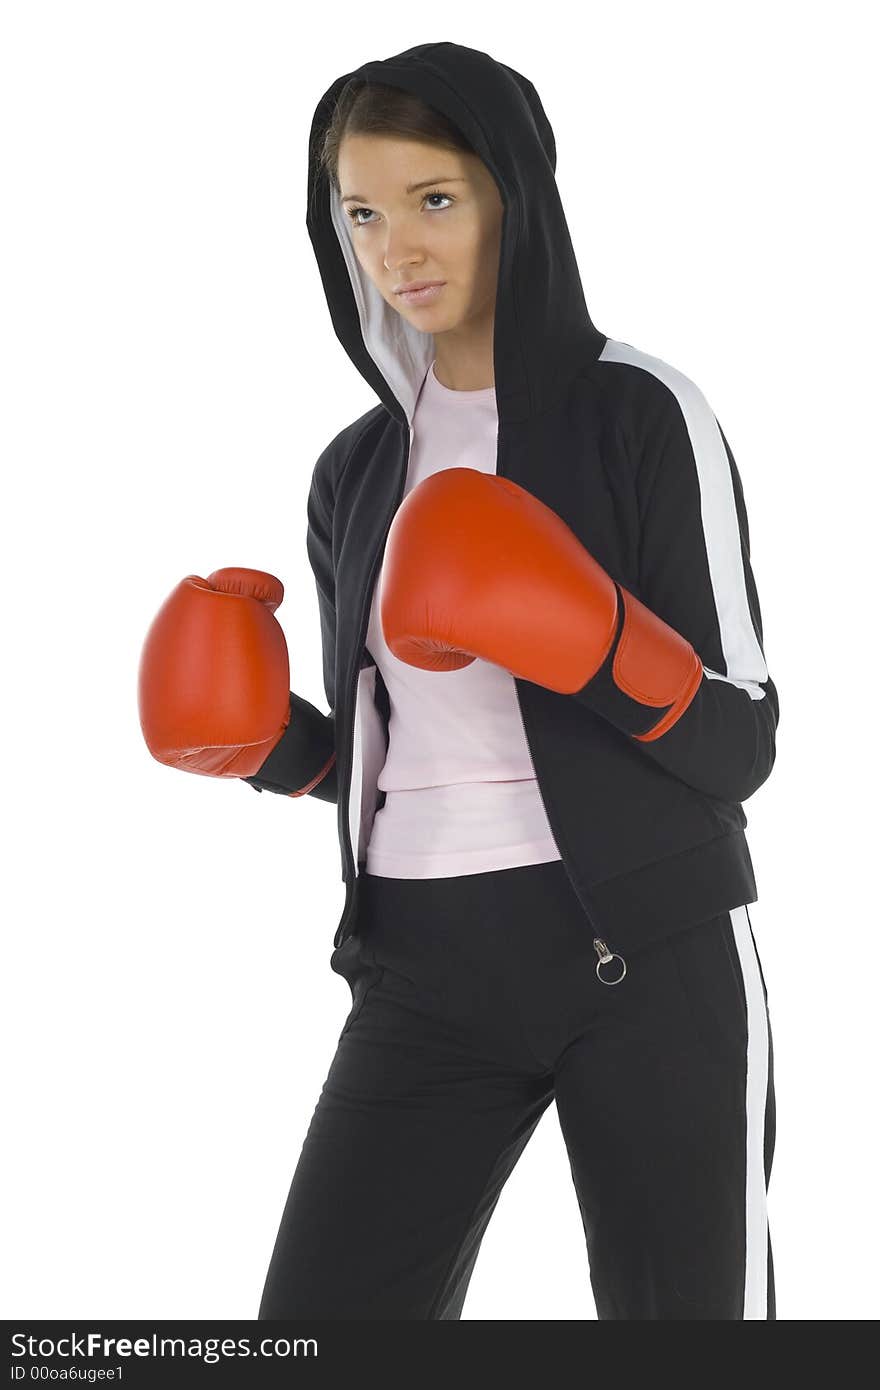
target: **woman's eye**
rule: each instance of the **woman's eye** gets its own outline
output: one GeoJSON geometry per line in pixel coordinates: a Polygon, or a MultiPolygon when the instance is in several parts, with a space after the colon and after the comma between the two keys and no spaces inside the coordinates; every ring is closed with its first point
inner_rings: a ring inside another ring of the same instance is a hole
{"type": "MultiPolygon", "coordinates": [[[[370,224],[366,221],[360,219],[359,214],[364,213],[371,213],[372,210],[366,207],[360,206],[349,210],[349,217],[355,226],[364,226],[370,224]]],[[[451,195],[447,195],[439,191],[432,191],[424,195],[423,201],[433,198],[438,198],[444,200],[450,204],[453,200],[451,195]]],[[[441,211],[446,209],[434,207],[434,210],[441,211]]]]}

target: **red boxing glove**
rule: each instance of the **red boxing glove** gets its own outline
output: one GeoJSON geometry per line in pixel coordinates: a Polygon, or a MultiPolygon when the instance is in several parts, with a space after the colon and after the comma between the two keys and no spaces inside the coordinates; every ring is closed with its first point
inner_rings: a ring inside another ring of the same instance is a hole
{"type": "Polygon", "coordinates": [[[681,717],[702,681],[702,664],[690,643],[609,576],[553,510],[510,479],[467,468],[451,468],[427,477],[404,499],[389,529],[382,574],[380,614],[385,640],[393,654],[410,665],[436,671],[459,669],[478,657],[561,694],[579,694],[601,673],[610,677],[616,689],[649,711],[649,729],[633,735],[646,741],[660,736],[681,717]]]}
{"type": "Polygon", "coordinates": [[[139,715],[144,738],[153,757],[167,765],[207,776],[244,778],[256,774],[284,733],[290,719],[289,662],[285,636],[274,614],[283,599],[283,584],[272,575],[246,568],[227,568],[213,572],[206,580],[191,574],[174,589],[155,617],[144,642],[139,671],[139,715]]]}

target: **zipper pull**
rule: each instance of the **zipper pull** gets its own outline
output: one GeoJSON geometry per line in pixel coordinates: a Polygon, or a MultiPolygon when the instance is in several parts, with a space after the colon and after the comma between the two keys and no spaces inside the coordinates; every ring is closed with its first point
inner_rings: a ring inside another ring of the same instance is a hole
{"type": "Polygon", "coordinates": [[[605,942],[601,938],[597,937],[593,939],[594,947],[599,957],[596,968],[597,976],[601,982],[607,985],[615,985],[623,979],[626,973],[626,964],[622,956],[609,950],[605,942]],[[606,979],[601,972],[601,966],[612,961],[617,958],[621,963],[622,970],[614,979],[606,979]]]}

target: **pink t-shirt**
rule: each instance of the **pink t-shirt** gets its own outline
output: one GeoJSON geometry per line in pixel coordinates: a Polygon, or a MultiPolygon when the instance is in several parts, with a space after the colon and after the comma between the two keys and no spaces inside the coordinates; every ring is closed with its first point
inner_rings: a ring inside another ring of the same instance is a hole
{"type": "MultiPolygon", "coordinates": [[[[385,804],[375,813],[367,847],[366,872],[378,876],[408,878],[448,877],[560,859],[542,802],[522,724],[513,677],[504,669],[478,658],[457,671],[426,672],[398,660],[384,642],[379,615],[382,568],[373,595],[366,645],[389,691],[389,746],[377,786],[386,792],[385,804]]],[[[404,497],[424,478],[449,467],[466,467],[495,474],[498,421],[494,387],[473,391],[450,390],[436,379],[433,362],[423,382],[413,420],[413,437],[404,497]]]]}

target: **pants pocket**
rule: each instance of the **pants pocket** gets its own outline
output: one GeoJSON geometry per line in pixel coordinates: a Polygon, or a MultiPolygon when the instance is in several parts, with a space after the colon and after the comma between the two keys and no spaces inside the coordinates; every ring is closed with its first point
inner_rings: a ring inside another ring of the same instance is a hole
{"type": "Polygon", "coordinates": [[[748,1023],[745,987],[730,915],[726,912],[669,937],[669,947],[676,969],[682,1002],[706,1051],[717,1060],[744,1059],[747,1051],[748,1023]]]}
{"type": "Polygon", "coordinates": [[[368,994],[382,977],[383,969],[377,962],[373,953],[356,933],[352,933],[342,944],[333,950],[330,960],[331,969],[345,978],[351,990],[351,1007],[340,1034],[340,1039],[347,1033],[362,1010],[368,994]]]}

